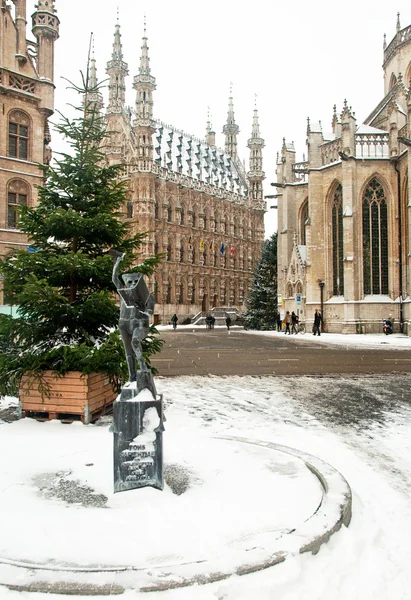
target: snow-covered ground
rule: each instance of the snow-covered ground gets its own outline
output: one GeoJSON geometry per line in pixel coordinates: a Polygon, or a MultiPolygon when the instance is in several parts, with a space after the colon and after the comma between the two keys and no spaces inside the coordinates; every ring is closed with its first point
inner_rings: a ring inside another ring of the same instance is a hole
{"type": "MultiPolygon", "coordinates": [[[[164,439],[167,462],[167,438],[222,435],[239,436],[288,445],[317,456],[336,467],[350,483],[353,494],[353,518],[349,528],[343,528],[315,555],[295,555],[279,565],[256,574],[232,578],[220,583],[146,595],[152,600],[409,600],[411,585],[411,404],[410,398],[411,376],[392,375],[379,377],[301,378],[292,380],[285,377],[206,377],[156,378],[157,390],[165,396],[168,419],[164,439]]],[[[81,438],[95,439],[97,451],[100,447],[98,440],[109,435],[105,427],[26,422],[0,424],[0,504],[4,502],[8,522],[15,518],[16,527],[22,529],[28,545],[35,548],[28,517],[31,510],[49,506],[35,516],[44,523],[39,541],[39,560],[47,540],[59,537],[47,530],[50,506],[47,502],[40,503],[33,490],[22,490],[18,480],[21,474],[13,472],[13,456],[26,448],[25,470],[30,477],[44,473],[40,466],[42,450],[59,429],[62,433],[60,444],[48,461],[57,465],[63,458],[68,469],[76,469],[80,479],[101,493],[104,462],[107,461],[106,481],[112,477],[108,448],[89,459],[84,453],[81,438]],[[13,480],[12,488],[4,485],[4,473],[13,480]],[[21,502],[28,494],[33,494],[31,506],[21,502]],[[99,464],[94,476],[89,461],[99,464]]],[[[411,343],[406,336],[342,336],[324,334],[315,343],[390,344],[407,348],[411,343]]],[[[58,600],[61,596],[12,592],[0,587],[0,600],[58,600]]],[[[61,552],[70,552],[80,558],[87,548],[86,540],[78,534],[67,541],[61,540],[61,552]]],[[[247,480],[242,482],[246,494],[260,489],[260,483],[247,480]]],[[[250,502],[246,517],[249,525],[255,506],[256,499],[250,502]]],[[[279,503],[276,491],[265,488],[273,497],[273,512],[279,503]]],[[[109,502],[126,502],[126,491],[109,502]]],[[[13,404],[13,398],[0,401],[0,409],[13,404]]],[[[126,600],[136,597],[136,592],[129,591],[120,597],[126,600]]],[[[303,343],[312,336],[294,336],[303,343]]],[[[154,490],[141,490],[155,496],[162,493],[154,490]]],[[[230,502],[242,492],[240,485],[230,502]]],[[[224,516],[216,512],[216,523],[224,516]]],[[[177,462],[183,461],[184,456],[172,458],[177,462]]],[[[0,525],[0,556],[2,542],[0,525]]],[[[63,501],[52,499],[51,504],[63,501]]],[[[172,545],[167,537],[165,544],[172,545]]]]}

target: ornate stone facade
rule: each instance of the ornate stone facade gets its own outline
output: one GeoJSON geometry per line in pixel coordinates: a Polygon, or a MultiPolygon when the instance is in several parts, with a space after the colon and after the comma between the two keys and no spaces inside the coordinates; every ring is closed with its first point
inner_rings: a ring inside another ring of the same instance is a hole
{"type": "Polygon", "coordinates": [[[155,312],[162,321],[167,321],[175,311],[181,319],[216,306],[232,306],[243,308],[253,273],[260,259],[264,233],[265,201],[263,195],[262,149],[264,144],[259,132],[257,109],[254,113],[252,134],[248,144],[250,151],[250,166],[247,174],[237,154],[237,137],[239,130],[234,118],[233,100],[230,96],[227,123],[224,127],[225,151],[215,146],[215,135],[209,121],[206,130],[206,140],[201,140],[154,118],[154,96],[156,81],[151,72],[146,34],[143,38],[139,72],[134,78],[136,101],[133,109],[125,105],[126,77],[129,69],[123,59],[120,26],[116,24],[111,60],[106,64],[109,81],[109,93],[106,112],[107,129],[110,133],[106,151],[109,164],[125,164],[125,177],[129,185],[129,200],[124,217],[130,222],[133,231],[148,232],[147,241],[143,249],[144,258],[160,251],[165,257],[150,284],[156,298],[155,312]]]}
{"type": "Polygon", "coordinates": [[[410,331],[411,310],[410,301],[411,275],[411,179],[409,175],[411,164],[411,26],[401,29],[398,17],[396,34],[388,47],[384,42],[384,98],[361,125],[357,124],[355,115],[345,100],[340,116],[334,108],[330,133],[325,132],[320,123],[308,122],[307,133],[308,157],[302,162],[296,162],[294,145],[284,142],[277,161],[278,205],[278,242],[279,304],[285,310],[299,310],[301,317],[311,324],[315,308],[322,308],[326,331],[349,333],[382,332],[382,319],[392,315],[396,330],[410,331]],[[302,306],[297,305],[296,295],[302,295],[302,306]]]}
{"type": "Polygon", "coordinates": [[[59,36],[59,22],[54,5],[54,0],[39,0],[32,18],[32,30],[37,42],[26,40],[26,0],[13,0],[15,10],[7,0],[0,0],[0,105],[1,109],[0,130],[0,257],[11,248],[27,246],[27,239],[18,229],[18,205],[23,204],[34,205],[37,200],[37,186],[43,182],[43,175],[38,163],[47,163],[51,160],[50,137],[48,121],[54,110],[54,44],[59,36]]]}

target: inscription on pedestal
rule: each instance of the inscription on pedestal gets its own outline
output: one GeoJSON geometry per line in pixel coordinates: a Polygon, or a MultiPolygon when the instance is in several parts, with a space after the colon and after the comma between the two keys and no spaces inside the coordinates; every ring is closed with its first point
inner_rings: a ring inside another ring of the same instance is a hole
{"type": "Polygon", "coordinates": [[[140,391],[135,387],[126,386],[118,399],[114,402],[114,491],[116,492],[151,486],[163,490],[163,476],[162,433],[164,429],[164,421],[162,395],[155,398],[150,390],[146,388],[140,391]],[[126,397],[126,400],[121,400],[122,396],[126,397]]]}

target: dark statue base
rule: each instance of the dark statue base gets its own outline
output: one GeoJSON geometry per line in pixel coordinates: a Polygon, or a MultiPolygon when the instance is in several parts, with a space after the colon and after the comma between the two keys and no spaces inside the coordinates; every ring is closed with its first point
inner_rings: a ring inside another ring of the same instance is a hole
{"type": "Polygon", "coordinates": [[[162,395],[157,395],[151,372],[138,371],[137,376],[137,381],[125,385],[113,406],[114,414],[114,493],[150,486],[163,490],[163,458],[162,435],[164,428],[164,421],[162,395]],[[139,392],[143,392],[139,400],[139,392]]]}

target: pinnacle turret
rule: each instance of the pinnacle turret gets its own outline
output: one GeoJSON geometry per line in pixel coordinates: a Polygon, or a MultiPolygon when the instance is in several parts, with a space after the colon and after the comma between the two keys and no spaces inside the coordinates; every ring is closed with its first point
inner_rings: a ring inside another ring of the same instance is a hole
{"type": "Polygon", "coordinates": [[[125,78],[128,74],[128,67],[127,63],[123,61],[122,45],[121,40],[120,25],[118,21],[115,27],[114,40],[112,54],[112,58],[107,64],[106,72],[109,76],[109,98],[107,110],[107,114],[114,114],[121,113],[124,107],[125,101],[125,95],[126,89],[125,82],[125,78]]]}
{"type": "Polygon", "coordinates": [[[263,205],[263,181],[265,177],[263,170],[263,161],[262,150],[265,144],[260,135],[257,106],[255,106],[254,111],[251,137],[248,141],[248,147],[250,150],[249,171],[247,174],[250,184],[250,191],[251,199],[263,205]]]}
{"type": "Polygon", "coordinates": [[[210,112],[208,108],[208,112],[206,128],[206,141],[209,146],[214,147],[215,145],[215,133],[212,127],[211,120],[210,112]]]}
{"type": "Polygon", "coordinates": [[[52,81],[54,80],[54,44],[59,36],[59,26],[60,22],[56,14],[57,12],[54,4],[54,0],[39,0],[36,6],[36,10],[32,16],[32,31],[38,42],[37,65],[38,74],[41,79],[52,81]]]}
{"type": "Polygon", "coordinates": [[[252,132],[251,138],[253,139],[260,138],[259,124],[258,121],[258,112],[256,107],[254,110],[252,132]]]}
{"type": "Polygon", "coordinates": [[[149,61],[148,48],[145,23],[144,30],[143,43],[141,47],[141,52],[139,72],[134,78],[133,86],[136,91],[135,118],[133,125],[138,143],[138,155],[144,158],[147,166],[153,157],[153,152],[152,135],[155,130],[155,123],[153,119],[153,92],[156,86],[155,79],[151,74],[149,61]]]}
{"type": "Polygon", "coordinates": [[[98,87],[98,80],[97,73],[96,60],[94,56],[94,49],[93,51],[93,55],[90,60],[88,78],[88,84],[89,92],[86,99],[87,105],[87,109],[95,108],[99,113],[103,107],[103,98],[101,93],[98,87]]]}
{"type": "Polygon", "coordinates": [[[232,89],[230,86],[230,92],[228,112],[227,121],[223,128],[223,133],[225,136],[225,150],[228,155],[232,158],[237,157],[237,136],[239,133],[239,126],[235,122],[233,100],[232,93],[232,89]]]}

